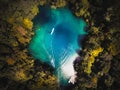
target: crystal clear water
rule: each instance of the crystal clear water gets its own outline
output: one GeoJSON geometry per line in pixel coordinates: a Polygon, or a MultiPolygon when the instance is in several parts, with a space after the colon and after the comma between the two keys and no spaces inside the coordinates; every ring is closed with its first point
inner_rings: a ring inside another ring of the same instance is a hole
{"type": "Polygon", "coordinates": [[[31,41],[29,45],[29,50],[31,54],[32,54],[34,58],[40,60],[49,64],[53,67],[55,68],[56,75],[57,75],[60,82],[60,83],[67,82],[68,82],[68,80],[74,73],[73,62],[78,55],[77,55],[76,51],[80,49],[81,47],[80,43],[77,42],[81,42],[79,40],[87,33],[83,30],[86,26],[85,20],[75,17],[67,7],[55,9],[51,9],[50,7],[40,7],[40,13],[33,19],[34,25],[35,35],[33,36],[31,41]]]}

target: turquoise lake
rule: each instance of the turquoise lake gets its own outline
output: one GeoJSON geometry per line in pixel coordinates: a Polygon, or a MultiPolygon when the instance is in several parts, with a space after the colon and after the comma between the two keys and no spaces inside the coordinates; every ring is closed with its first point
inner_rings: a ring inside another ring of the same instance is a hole
{"type": "Polygon", "coordinates": [[[40,13],[33,19],[34,27],[34,31],[35,33],[31,40],[31,41],[29,45],[29,50],[33,57],[36,59],[40,60],[41,62],[45,62],[55,69],[55,73],[58,78],[59,82],[61,83],[66,82],[64,83],[68,82],[71,76],[74,75],[73,61],[75,60],[78,55],[77,52],[81,47],[80,40],[87,34],[85,31],[86,24],[84,20],[80,18],[75,17],[72,13],[67,7],[55,9],[53,9],[49,7],[40,7],[40,13]]]}

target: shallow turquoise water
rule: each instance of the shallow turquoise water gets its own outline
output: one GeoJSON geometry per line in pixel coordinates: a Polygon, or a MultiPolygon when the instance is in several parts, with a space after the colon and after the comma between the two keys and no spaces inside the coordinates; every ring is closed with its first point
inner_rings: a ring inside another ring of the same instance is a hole
{"type": "MultiPolygon", "coordinates": [[[[66,82],[70,77],[70,75],[67,76],[64,72],[63,68],[68,65],[68,66],[72,67],[71,66],[67,64],[71,64],[72,65],[73,60],[71,60],[76,58],[72,58],[73,54],[74,56],[76,55],[76,51],[80,49],[81,47],[80,43],[78,43],[80,39],[80,37],[82,37],[87,34],[86,33],[84,30],[84,29],[86,26],[86,24],[84,20],[76,17],[72,14],[68,8],[51,9],[52,8],[46,7],[40,7],[40,12],[33,20],[34,24],[35,34],[32,39],[29,45],[29,50],[31,54],[32,54],[34,58],[40,60],[49,64],[53,67],[55,68],[56,75],[57,75],[60,82],[64,81],[66,82]],[[67,63],[70,62],[72,63],[67,63]]],[[[73,70],[69,70],[72,72],[73,72],[73,70]]],[[[70,67],[66,68],[67,69],[70,67]]]]}

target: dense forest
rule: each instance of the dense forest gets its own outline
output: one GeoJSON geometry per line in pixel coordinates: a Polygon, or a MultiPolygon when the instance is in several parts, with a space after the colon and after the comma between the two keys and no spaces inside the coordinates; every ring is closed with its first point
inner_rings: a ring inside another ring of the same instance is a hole
{"type": "Polygon", "coordinates": [[[120,88],[120,1],[118,0],[0,0],[0,90],[69,90],[119,90],[120,88]],[[33,24],[34,26],[33,20],[36,15],[41,12],[38,6],[43,6],[47,5],[55,9],[62,7],[68,6],[71,11],[75,16],[79,18],[83,18],[86,22],[88,26],[86,30],[88,34],[82,41],[82,49],[79,53],[80,58],[76,59],[74,63],[74,67],[77,72],[76,84],[72,85],[72,84],[64,87],[58,84],[57,78],[54,74],[53,69],[47,64],[34,59],[28,50],[28,45],[34,33],[33,24]]]}

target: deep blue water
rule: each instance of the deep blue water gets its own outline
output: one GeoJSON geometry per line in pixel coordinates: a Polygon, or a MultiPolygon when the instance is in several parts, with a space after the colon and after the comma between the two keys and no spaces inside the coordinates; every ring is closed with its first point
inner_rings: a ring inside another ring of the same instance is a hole
{"type": "Polygon", "coordinates": [[[72,59],[75,59],[75,55],[77,55],[76,51],[80,49],[81,47],[80,41],[79,41],[82,37],[86,35],[86,33],[84,30],[86,26],[86,24],[84,20],[80,18],[75,17],[67,7],[55,9],[51,9],[50,7],[40,7],[40,13],[33,19],[34,25],[35,35],[33,36],[31,41],[29,45],[29,50],[31,54],[32,54],[34,58],[40,60],[49,64],[53,67],[55,68],[56,75],[57,75],[60,82],[63,81],[67,81],[73,73],[74,70],[72,70],[73,68],[69,65],[74,65],[71,63],[75,60],[72,59]],[[70,69],[69,73],[67,73],[65,69],[70,69]],[[66,67],[67,66],[69,67],[66,67]]]}

